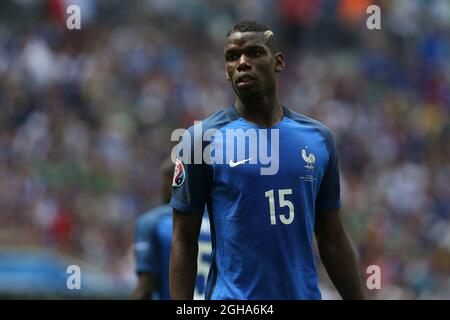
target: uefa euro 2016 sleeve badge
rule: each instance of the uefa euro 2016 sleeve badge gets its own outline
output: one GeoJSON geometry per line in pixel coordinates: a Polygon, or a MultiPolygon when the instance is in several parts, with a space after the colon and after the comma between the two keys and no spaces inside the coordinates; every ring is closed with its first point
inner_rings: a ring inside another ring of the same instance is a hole
{"type": "Polygon", "coordinates": [[[185,171],[183,163],[178,159],[176,159],[173,181],[172,186],[174,187],[178,187],[182,185],[184,183],[185,179],[185,171]]]}

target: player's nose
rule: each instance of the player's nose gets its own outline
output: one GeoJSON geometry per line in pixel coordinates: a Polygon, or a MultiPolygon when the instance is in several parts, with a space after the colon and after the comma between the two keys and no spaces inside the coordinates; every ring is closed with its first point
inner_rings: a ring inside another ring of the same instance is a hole
{"type": "Polygon", "coordinates": [[[237,71],[245,71],[251,69],[251,65],[247,59],[247,57],[243,54],[242,54],[239,59],[238,62],[237,71]]]}

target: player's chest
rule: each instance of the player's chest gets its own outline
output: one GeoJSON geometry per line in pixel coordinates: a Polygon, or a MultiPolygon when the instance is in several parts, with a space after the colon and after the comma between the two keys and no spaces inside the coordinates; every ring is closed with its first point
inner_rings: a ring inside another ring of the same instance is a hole
{"type": "Polygon", "coordinates": [[[296,136],[298,137],[281,137],[278,142],[270,141],[270,143],[256,144],[244,144],[240,150],[236,148],[230,151],[225,150],[222,163],[212,164],[216,181],[226,183],[233,182],[242,187],[246,187],[261,183],[270,184],[278,183],[287,184],[305,183],[307,184],[318,185],[323,177],[329,158],[326,146],[318,139],[313,139],[309,137],[296,136]]]}

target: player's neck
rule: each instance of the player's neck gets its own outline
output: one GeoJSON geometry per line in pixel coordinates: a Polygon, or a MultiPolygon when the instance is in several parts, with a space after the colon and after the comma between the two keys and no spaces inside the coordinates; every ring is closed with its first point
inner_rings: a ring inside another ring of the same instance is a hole
{"type": "Polygon", "coordinates": [[[271,127],[281,121],[283,117],[283,109],[276,96],[272,97],[267,97],[249,99],[243,99],[238,97],[236,103],[236,108],[239,113],[244,119],[257,125],[263,127],[271,127]]]}

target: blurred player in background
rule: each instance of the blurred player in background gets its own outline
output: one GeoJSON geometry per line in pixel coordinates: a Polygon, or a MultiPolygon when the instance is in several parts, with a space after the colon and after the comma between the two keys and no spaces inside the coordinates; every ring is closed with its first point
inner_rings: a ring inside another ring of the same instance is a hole
{"type": "MultiPolygon", "coordinates": [[[[227,144],[228,130],[279,130],[279,148],[276,155],[279,159],[279,171],[274,175],[260,175],[261,163],[251,164],[252,158],[237,158],[236,151],[222,163],[193,163],[190,158],[185,164],[178,160],[171,203],[174,210],[173,220],[174,226],[170,271],[170,286],[172,299],[192,299],[194,291],[197,255],[197,239],[203,215],[203,207],[207,204],[211,223],[213,250],[213,261],[206,294],[207,299],[321,299],[312,243],[315,232],[321,258],[330,277],[343,299],[363,299],[364,295],[354,252],[341,221],[340,187],[337,154],[331,131],[319,122],[294,112],[279,103],[277,92],[277,74],[285,68],[284,56],[277,48],[273,32],[267,27],[255,21],[242,21],[233,27],[226,36],[224,53],[227,79],[231,84],[236,96],[236,103],[203,121],[201,130],[214,129],[224,132],[211,142],[214,148],[221,148],[227,144]]],[[[190,127],[191,137],[197,138],[190,127]]],[[[200,145],[195,142],[191,146],[200,145]]]]}
{"type": "MultiPolygon", "coordinates": [[[[161,165],[162,185],[161,191],[162,201],[162,205],[153,209],[139,217],[136,226],[134,247],[136,267],[136,271],[138,278],[138,282],[131,296],[134,299],[153,299],[168,300],[170,297],[168,279],[168,273],[172,234],[172,208],[168,205],[171,195],[171,188],[173,173],[173,162],[169,159],[161,165]]],[[[196,283],[194,299],[199,300],[203,299],[210,263],[211,245],[210,238],[209,221],[206,215],[202,221],[202,228],[199,238],[198,273],[196,283]]]]}

